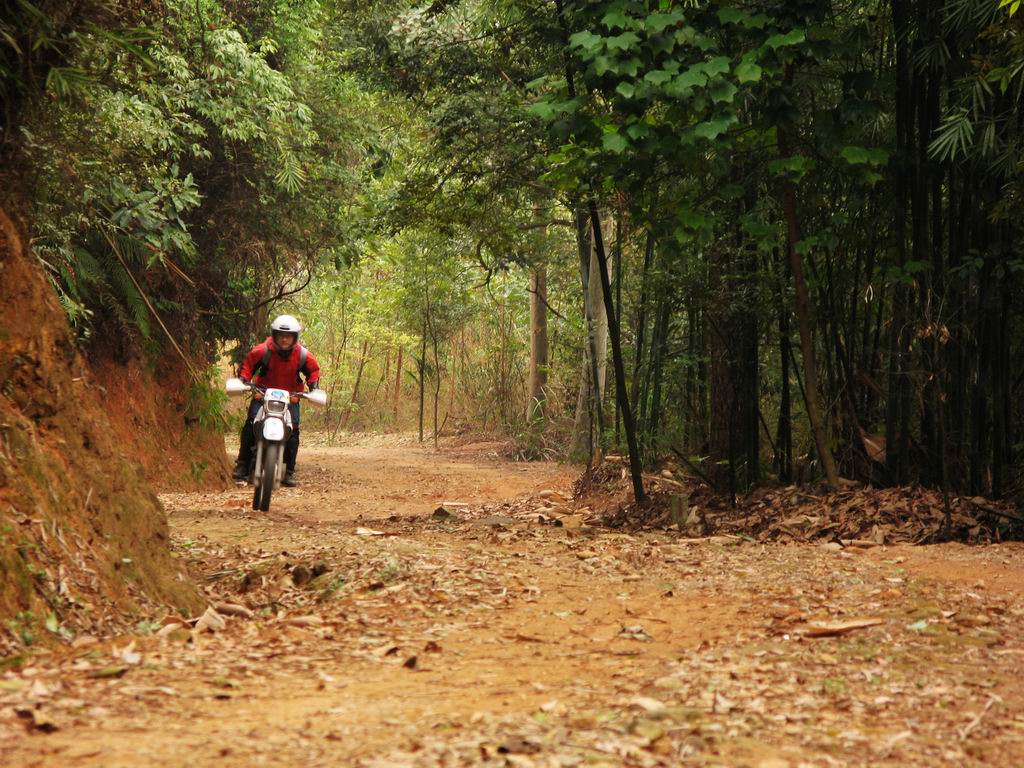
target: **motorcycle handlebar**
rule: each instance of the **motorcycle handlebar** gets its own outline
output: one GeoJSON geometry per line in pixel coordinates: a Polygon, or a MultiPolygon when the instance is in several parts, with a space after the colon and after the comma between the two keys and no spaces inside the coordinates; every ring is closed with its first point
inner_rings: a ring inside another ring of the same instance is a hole
{"type": "MultiPolygon", "coordinates": [[[[251,382],[247,382],[237,378],[233,378],[228,380],[226,387],[228,394],[243,394],[248,391],[261,395],[265,394],[268,388],[251,382]]],[[[305,398],[316,405],[323,405],[326,401],[326,397],[321,390],[317,389],[309,392],[289,392],[290,399],[293,403],[305,398]]]]}

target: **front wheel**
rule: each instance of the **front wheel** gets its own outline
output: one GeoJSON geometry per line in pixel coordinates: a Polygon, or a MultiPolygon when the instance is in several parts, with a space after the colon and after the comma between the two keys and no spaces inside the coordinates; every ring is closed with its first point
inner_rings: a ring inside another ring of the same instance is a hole
{"type": "Polygon", "coordinates": [[[280,443],[268,443],[264,446],[263,457],[263,462],[260,486],[256,493],[260,495],[258,510],[268,512],[277,471],[277,467],[280,448],[280,443]]]}

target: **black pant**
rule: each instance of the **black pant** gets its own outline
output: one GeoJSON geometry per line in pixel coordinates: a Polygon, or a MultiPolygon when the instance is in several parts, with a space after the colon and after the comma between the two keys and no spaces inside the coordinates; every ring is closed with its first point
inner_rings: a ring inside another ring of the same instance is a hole
{"type": "MultiPolygon", "coordinates": [[[[251,472],[255,459],[255,452],[256,438],[254,430],[254,420],[262,407],[262,402],[254,400],[250,406],[247,419],[241,430],[239,451],[236,461],[244,464],[251,472]]],[[[299,404],[289,404],[292,420],[292,432],[285,445],[284,460],[288,474],[294,472],[299,445],[299,427],[300,417],[299,404]]]]}

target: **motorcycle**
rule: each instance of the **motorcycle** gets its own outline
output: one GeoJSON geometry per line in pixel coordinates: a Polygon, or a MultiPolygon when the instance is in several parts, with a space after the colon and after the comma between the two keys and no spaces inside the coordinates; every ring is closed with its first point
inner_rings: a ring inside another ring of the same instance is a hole
{"type": "Polygon", "coordinates": [[[286,390],[261,387],[233,377],[226,382],[226,394],[231,395],[243,395],[251,391],[262,394],[262,405],[252,424],[256,439],[256,453],[255,464],[251,480],[254,487],[253,510],[268,511],[274,489],[279,487],[284,476],[285,468],[284,460],[285,446],[292,434],[292,421],[288,406],[294,396],[319,406],[327,405],[327,394],[320,390],[293,394],[286,390]]]}

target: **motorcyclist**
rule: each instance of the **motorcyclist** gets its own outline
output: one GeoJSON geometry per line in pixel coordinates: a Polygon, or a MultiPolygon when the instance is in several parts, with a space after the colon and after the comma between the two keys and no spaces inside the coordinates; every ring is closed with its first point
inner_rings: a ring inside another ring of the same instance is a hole
{"type": "MultiPolygon", "coordinates": [[[[296,486],[294,474],[299,442],[300,410],[298,393],[304,392],[306,386],[312,391],[319,387],[320,369],[315,356],[298,343],[302,325],[292,315],[280,315],[271,323],[271,335],[263,342],[253,347],[247,355],[238,374],[242,381],[266,388],[283,389],[293,393],[289,407],[293,429],[285,448],[284,458],[287,473],[281,484],[288,487],[296,486]]],[[[240,435],[240,447],[233,473],[234,480],[245,480],[251,473],[255,442],[253,423],[262,406],[262,394],[256,393],[250,405],[247,418],[240,435]]]]}

